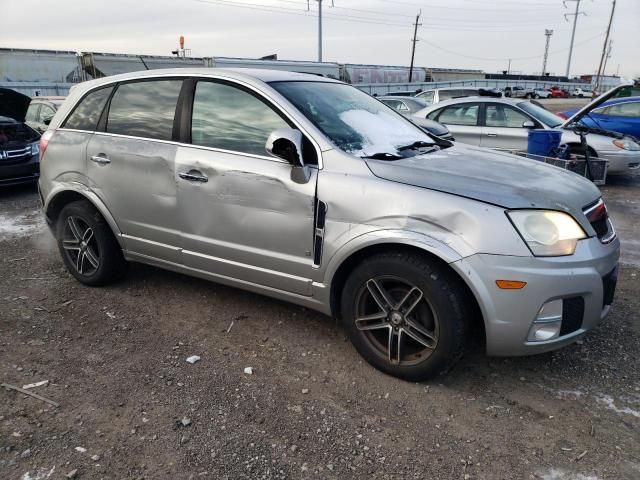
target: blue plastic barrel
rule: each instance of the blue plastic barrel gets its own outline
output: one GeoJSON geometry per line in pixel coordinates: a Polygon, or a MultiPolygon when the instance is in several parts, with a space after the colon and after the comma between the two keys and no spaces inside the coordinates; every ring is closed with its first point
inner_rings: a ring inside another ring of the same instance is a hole
{"type": "Polygon", "coordinates": [[[549,156],[551,152],[559,146],[563,132],[558,130],[537,129],[533,129],[528,132],[528,154],[533,155],[537,155],[543,157],[549,156]]]}

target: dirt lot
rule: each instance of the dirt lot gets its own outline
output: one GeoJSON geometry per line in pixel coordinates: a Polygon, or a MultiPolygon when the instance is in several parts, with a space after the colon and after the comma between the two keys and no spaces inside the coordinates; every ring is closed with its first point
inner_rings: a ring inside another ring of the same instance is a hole
{"type": "Polygon", "coordinates": [[[111,479],[294,478],[556,479],[589,480],[640,478],[640,283],[640,226],[640,180],[621,179],[602,188],[623,242],[623,264],[615,306],[607,321],[577,344],[558,352],[533,357],[507,359],[487,358],[480,348],[472,349],[449,375],[431,383],[411,384],[383,375],[362,362],[335,321],[305,309],[227,287],[135,264],[126,280],[105,289],[81,287],[64,269],[52,238],[41,219],[34,188],[16,188],[0,192],[0,381],[19,386],[46,380],[50,383],[30,390],[61,404],[58,408],[16,392],[0,388],[0,479],[99,478],[111,479]],[[196,365],[184,361],[191,355],[202,356],[196,365]],[[253,367],[253,375],[244,374],[245,367],[253,367]]]}

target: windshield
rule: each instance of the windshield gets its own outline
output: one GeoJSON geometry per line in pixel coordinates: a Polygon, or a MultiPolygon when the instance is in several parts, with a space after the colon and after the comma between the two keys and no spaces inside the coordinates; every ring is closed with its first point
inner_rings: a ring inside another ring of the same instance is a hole
{"type": "Polygon", "coordinates": [[[392,109],[365,93],[351,86],[337,83],[298,81],[291,82],[271,82],[271,86],[290,101],[294,105],[341,150],[360,157],[367,157],[383,154],[401,156],[401,147],[418,143],[434,145],[433,139],[420,129],[396,113],[392,109]]]}
{"type": "Polygon", "coordinates": [[[516,105],[520,108],[547,126],[553,128],[560,126],[564,120],[553,113],[541,107],[530,102],[523,102],[516,105]]]}

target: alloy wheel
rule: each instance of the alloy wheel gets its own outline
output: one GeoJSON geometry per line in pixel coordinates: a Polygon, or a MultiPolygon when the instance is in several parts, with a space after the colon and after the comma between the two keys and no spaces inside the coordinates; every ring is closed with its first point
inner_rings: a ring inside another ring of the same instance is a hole
{"type": "Polygon", "coordinates": [[[77,216],[68,216],[64,228],[64,236],[62,242],[62,246],[66,255],[78,273],[85,276],[91,276],[97,271],[100,265],[100,253],[97,241],[92,228],[81,218],[77,216]]]}
{"type": "Polygon", "coordinates": [[[358,293],[355,304],[355,325],[363,334],[376,353],[391,364],[405,366],[414,365],[422,362],[434,352],[438,343],[439,331],[438,318],[430,302],[418,287],[400,278],[392,276],[379,276],[367,280],[358,293]]]}

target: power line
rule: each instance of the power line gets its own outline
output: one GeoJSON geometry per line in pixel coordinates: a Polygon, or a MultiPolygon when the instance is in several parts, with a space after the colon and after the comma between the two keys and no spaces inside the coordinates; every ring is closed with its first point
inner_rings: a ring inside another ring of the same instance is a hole
{"type": "MultiPolygon", "coordinates": [[[[511,60],[526,60],[537,59],[543,57],[540,55],[529,56],[523,57],[512,57],[492,58],[472,56],[453,51],[442,47],[426,40],[424,38],[418,37],[422,41],[431,46],[438,49],[450,54],[470,59],[488,61],[503,61],[508,59],[511,60]]],[[[588,38],[576,44],[577,45],[582,45],[601,37],[605,34],[602,32],[597,35],[588,38]]],[[[560,49],[549,53],[549,55],[552,55],[566,51],[568,49],[560,49]]]]}

